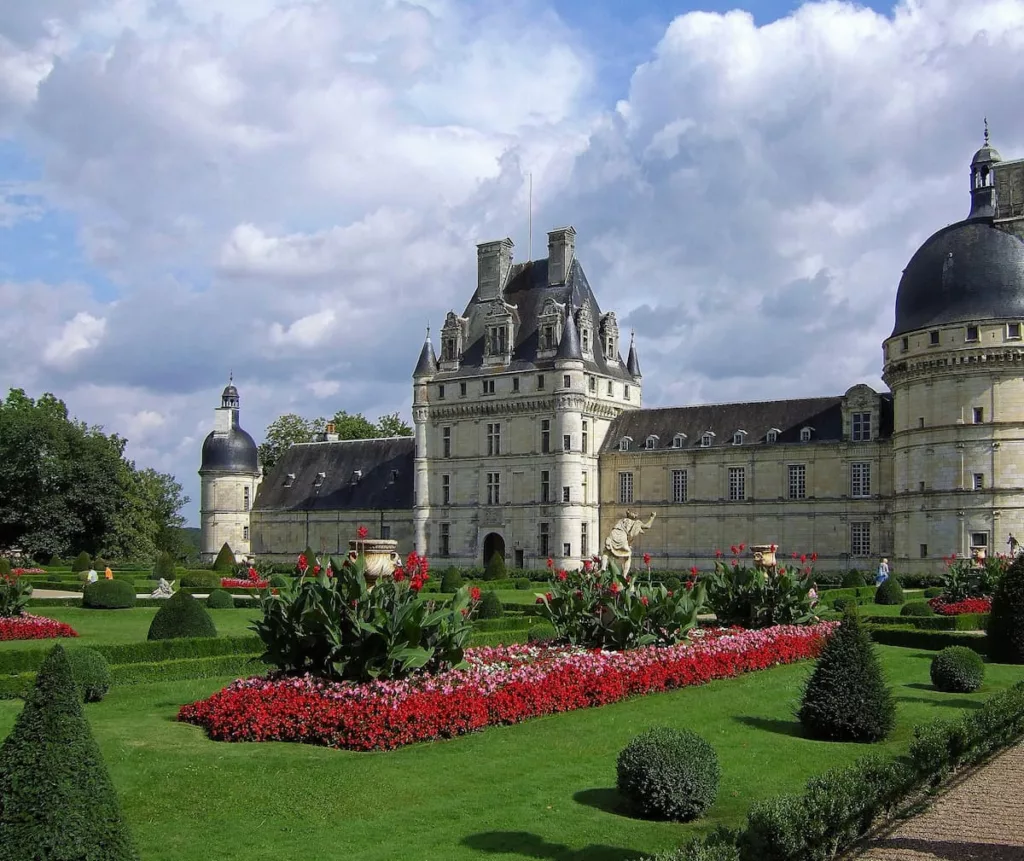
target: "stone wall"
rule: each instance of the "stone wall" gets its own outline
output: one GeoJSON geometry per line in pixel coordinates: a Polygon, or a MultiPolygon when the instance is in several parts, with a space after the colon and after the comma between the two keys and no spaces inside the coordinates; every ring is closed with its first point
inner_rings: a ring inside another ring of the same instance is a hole
{"type": "Polygon", "coordinates": [[[414,538],[412,512],[408,510],[384,511],[377,510],[349,511],[254,511],[251,516],[253,541],[252,552],[257,558],[273,562],[290,562],[308,546],[318,554],[342,555],[348,551],[348,541],[356,539],[359,526],[365,526],[373,538],[385,537],[397,540],[399,553],[404,557],[414,549],[414,538]]]}

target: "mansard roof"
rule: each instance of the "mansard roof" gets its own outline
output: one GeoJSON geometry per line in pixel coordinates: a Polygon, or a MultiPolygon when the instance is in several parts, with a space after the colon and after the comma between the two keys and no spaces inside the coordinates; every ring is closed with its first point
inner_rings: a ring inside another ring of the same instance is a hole
{"type": "MultiPolygon", "coordinates": [[[[510,363],[501,370],[513,372],[550,369],[554,368],[554,359],[537,359],[540,340],[539,321],[546,300],[551,299],[570,308],[574,316],[585,304],[589,304],[595,327],[599,325],[602,313],[581,264],[574,258],[565,282],[554,285],[548,285],[548,262],[547,258],[514,265],[511,269],[500,299],[516,308],[519,321],[510,363]]],[[[494,300],[479,300],[475,294],[462,316],[469,320],[459,370],[435,374],[437,380],[474,376],[494,368],[484,366],[485,318],[494,300]]],[[[629,381],[633,381],[619,354],[617,363],[607,363],[599,346],[595,343],[593,358],[584,360],[585,369],[591,372],[629,381]]],[[[593,336],[600,337],[596,327],[593,336]]]]}
{"type": "Polygon", "coordinates": [[[253,506],[254,511],[321,510],[411,510],[413,506],[414,440],[411,436],[377,439],[303,443],[290,445],[260,485],[253,506]],[[319,488],[317,482],[320,472],[323,476],[319,488]]]}
{"type": "MultiPolygon", "coordinates": [[[[623,436],[642,441],[653,435],[660,439],[659,449],[671,448],[675,435],[682,433],[686,435],[682,448],[700,448],[701,436],[710,430],[713,434],[713,446],[731,445],[734,433],[743,430],[746,434],[743,445],[764,444],[769,430],[778,429],[776,444],[799,443],[801,428],[813,428],[812,442],[837,442],[843,439],[842,396],[633,410],[621,413],[611,424],[601,451],[616,450],[623,436]]],[[[881,394],[881,415],[876,418],[879,437],[891,437],[893,423],[891,394],[881,394]]]]}

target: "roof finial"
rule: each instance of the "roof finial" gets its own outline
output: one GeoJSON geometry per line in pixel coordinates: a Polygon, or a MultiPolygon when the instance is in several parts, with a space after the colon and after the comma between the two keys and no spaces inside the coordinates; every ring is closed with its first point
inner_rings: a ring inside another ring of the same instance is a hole
{"type": "Polygon", "coordinates": [[[990,135],[988,122],[987,115],[984,119],[984,144],[987,146],[989,143],[990,135]]]}
{"type": "Polygon", "coordinates": [[[430,339],[430,325],[428,324],[426,328],[426,340],[429,341],[430,339]]]}
{"type": "Polygon", "coordinates": [[[233,384],[233,369],[232,369],[230,370],[229,371],[229,384],[233,384]]]}

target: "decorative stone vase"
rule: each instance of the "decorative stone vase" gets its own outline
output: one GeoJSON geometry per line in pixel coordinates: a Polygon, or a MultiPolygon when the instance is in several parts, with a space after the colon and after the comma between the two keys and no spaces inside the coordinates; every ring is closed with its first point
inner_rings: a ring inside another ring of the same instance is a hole
{"type": "Polygon", "coordinates": [[[364,575],[368,589],[372,588],[381,577],[387,578],[392,576],[396,567],[400,565],[401,559],[397,551],[397,541],[392,539],[358,539],[349,541],[349,548],[348,559],[354,564],[361,554],[365,559],[365,566],[364,575]]]}
{"type": "Polygon", "coordinates": [[[765,570],[774,570],[777,564],[776,557],[777,545],[752,545],[751,548],[754,558],[754,567],[765,570]]]}
{"type": "Polygon", "coordinates": [[[971,550],[972,561],[975,565],[982,566],[985,564],[987,549],[983,547],[976,547],[971,550]]]}

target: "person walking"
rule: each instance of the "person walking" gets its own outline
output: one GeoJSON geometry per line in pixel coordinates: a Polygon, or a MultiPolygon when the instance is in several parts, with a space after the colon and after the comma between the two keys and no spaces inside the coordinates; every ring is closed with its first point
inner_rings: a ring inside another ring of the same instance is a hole
{"type": "Polygon", "coordinates": [[[111,567],[107,566],[104,573],[105,579],[109,580],[113,580],[113,573],[111,567]]]}
{"type": "Polygon", "coordinates": [[[875,583],[876,587],[879,586],[889,578],[890,574],[890,570],[887,558],[883,557],[878,567],[875,583]]]}

